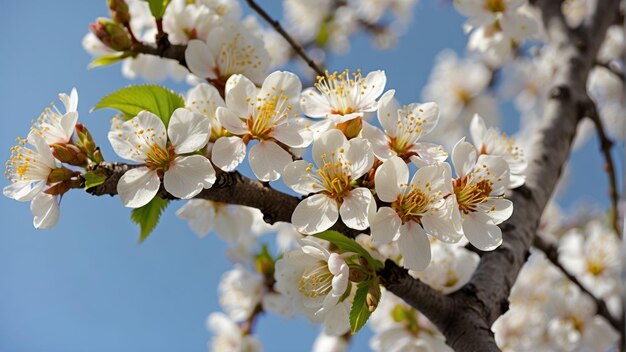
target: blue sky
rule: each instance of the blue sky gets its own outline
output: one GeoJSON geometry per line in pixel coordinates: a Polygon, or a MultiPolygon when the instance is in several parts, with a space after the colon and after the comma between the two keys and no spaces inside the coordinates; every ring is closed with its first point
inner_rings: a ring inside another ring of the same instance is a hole
{"type": "MultiPolygon", "coordinates": [[[[203,324],[208,313],[219,310],[216,287],[223,272],[230,268],[225,255],[225,244],[213,234],[199,240],[174,213],[182,204],[172,204],[149,239],[139,246],[136,242],[138,230],[129,220],[129,213],[116,198],[105,197],[95,198],[74,190],[63,198],[61,219],[55,228],[45,231],[34,230],[28,204],[0,197],[2,228],[0,232],[0,351],[65,351],[205,351],[210,335],[203,324]]],[[[25,137],[30,124],[59,92],[69,92],[72,87],[78,87],[80,117],[101,144],[107,160],[118,160],[105,140],[112,111],[87,112],[102,96],[131,83],[121,77],[119,66],[86,70],[90,58],[80,45],[89,23],[98,17],[107,15],[105,1],[6,1],[0,14],[0,33],[4,33],[3,53],[0,57],[0,104],[3,108],[3,126],[0,130],[0,152],[5,161],[17,136],[25,137]]],[[[418,101],[436,54],[448,46],[462,53],[465,41],[461,26],[463,19],[453,10],[436,1],[425,1],[416,8],[414,21],[395,49],[383,52],[375,51],[367,38],[357,37],[353,44],[352,54],[332,58],[328,61],[330,69],[361,68],[366,72],[375,69],[385,69],[388,79],[388,87],[396,89],[398,98],[403,102],[418,101]]],[[[566,207],[572,207],[576,199],[584,199],[606,205],[606,178],[601,170],[602,161],[597,150],[597,141],[593,139],[575,155],[570,184],[575,191],[562,200],[566,207]]],[[[294,351],[289,345],[296,342],[302,351],[309,350],[318,328],[303,320],[289,321],[273,316],[263,316],[258,323],[258,331],[267,351],[294,351]]],[[[370,334],[366,328],[356,338],[352,351],[365,351],[370,334]]],[[[508,130],[517,125],[517,114],[505,107],[503,119],[508,130]]],[[[275,14],[281,13],[275,0],[268,10],[275,14]]],[[[168,85],[183,92],[188,89],[182,85],[168,85]]],[[[3,188],[8,182],[4,178],[0,183],[3,188]]]]}

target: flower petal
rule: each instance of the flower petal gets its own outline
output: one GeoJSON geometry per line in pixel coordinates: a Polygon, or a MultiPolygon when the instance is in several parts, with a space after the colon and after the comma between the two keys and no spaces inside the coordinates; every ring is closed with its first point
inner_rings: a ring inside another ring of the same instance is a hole
{"type": "Polygon", "coordinates": [[[214,225],[215,213],[215,209],[210,201],[203,199],[189,199],[181,208],[177,210],[176,215],[179,217],[188,221],[189,225],[198,237],[204,237],[211,231],[214,225]]]}
{"type": "Polygon", "coordinates": [[[474,114],[470,124],[470,134],[473,142],[476,147],[480,149],[483,144],[483,139],[487,128],[484,121],[480,115],[474,114]]]}
{"type": "Polygon", "coordinates": [[[65,136],[65,141],[63,142],[69,142],[74,131],[78,118],[78,113],[75,111],[71,111],[67,113],[61,118],[61,126],[65,136]]]}
{"type": "Polygon", "coordinates": [[[386,134],[391,137],[395,137],[396,135],[398,123],[398,111],[401,107],[398,101],[394,98],[395,90],[389,90],[380,98],[379,102],[377,115],[380,123],[386,134]]]}
{"type": "Polygon", "coordinates": [[[481,204],[481,209],[484,209],[485,214],[491,218],[494,224],[499,224],[509,219],[513,212],[513,204],[509,199],[493,198],[495,199],[490,199],[485,202],[481,204]]]}
{"type": "Polygon", "coordinates": [[[285,168],[282,175],[283,180],[288,187],[301,194],[306,195],[322,190],[323,186],[319,183],[317,179],[311,175],[312,165],[306,161],[302,160],[298,160],[288,164],[285,168]]]}
{"type": "Polygon", "coordinates": [[[290,154],[274,142],[270,141],[261,141],[261,142],[253,146],[250,150],[248,157],[251,168],[255,175],[259,180],[267,182],[278,180],[286,165],[292,161],[292,158],[290,154]]]}
{"type": "Polygon", "coordinates": [[[299,232],[310,235],[311,234],[315,234],[327,230],[337,222],[339,215],[337,204],[335,201],[322,194],[316,194],[305,199],[298,204],[292,215],[292,223],[299,232]]]}
{"type": "Polygon", "coordinates": [[[46,180],[42,180],[38,182],[25,181],[13,183],[4,187],[3,189],[3,193],[5,196],[18,201],[30,201],[37,195],[42,191],[46,184],[46,180]]]}
{"type": "Polygon", "coordinates": [[[464,177],[470,174],[476,164],[478,153],[475,147],[471,144],[465,141],[464,137],[455,144],[452,153],[452,160],[456,173],[458,177],[464,177]]]}
{"type": "Polygon", "coordinates": [[[419,225],[411,221],[400,227],[400,235],[398,239],[398,246],[403,257],[403,266],[411,270],[420,271],[425,270],[429,265],[431,258],[430,240],[420,225],[419,225]]]}
{"type": "Polygon", "coordinates": [[[468,215],[463,222],[463,231],[466,237],[472,245],[481,250],[486,251],[491,251],[498,247],[502,242],[502,233],[500,228],[496,225],[490,223],[490,218],[483,214],[474,212],[468,215]]]}
{"type": "Polygon", "coordinates": [[[35,228],[47,229],[53,227],[57,223],[60,211],[59,205],[56,196],[51,195],[44,193],[40,193],[31,201],[30,208],[33,215],[33,224],[35,228]]]}
{"type": "Polygon", "coordinates": [[[172,115],[168,127],[168,136],[175,149],[175,153],[180,154],[191,153],[205,146],[209,139],[210,135],[210,121],[207,117],[195,113],[187,109],[177,108],[172,115]]]}
{"type": "Polygon", "coordinates": [[[380,70],[376,70],[371,72],[366,76],[362,85],[365,91],[364,94],[359,97],[359,103],[356,110],[363,111],[373,111],[377,108],[376,99],[383,93],[386,83],[386,76],[384,71],[380,70]]]}
{"type": "Polygon", "coordinates": [[[337,153],[341,148],[348,149],[348,141],[342,132],[335,129],[331,129],[321,134],[317,140],[313,143],[312,156],[317,166],[322,167],[326,161],[332,162],[331,156],[337,153]],[[321,157],[325,154],[325,158],[321,157]]]}
{"type": "Polygon", "coordinates": [[[348,196],[344,198],[339,210],[343,222],[350,228],[358,230],[363,230],[369,227],[368,211],[373,199],[370,189],[360,187],[352,190],[348,196]]]}
{"type": "Polygon", "coordinates": [[[379,159],[384,161],[396,155],[396,153],[390,148],[389,141],[386,136],[384,132],[376,127],[371,125],[367,122],[363,121],[362,128],[362,137],[368,140],[372,146],[372,150],[375,156],[379,159]]]}
{"type": "Polygon", "coordinates": [[[234,112],[228,108],[222,107],[217,107],[216,115],[223,127],[230,132],[235,135],[242,135],[247,133],[248,129],[245,122],[234,112]]]}
{"type": "Polygon", "coordinates": [[[326,98],[321,94],[314,88],[307,88],[302,92],[301,97],[301,107],[303,111],[307,116],[315,118],[321,118],[326,117],[331,112],[332,108],[329,104],[326,98]]]}
{"type": "Polygon", "coordinates": [[[288,99],[282,100],[283,104],[291,105],[292,109],[296,107],[299,111],[300,106],[299,101],[302,88],[302,84],[298,76],[290,72],[284,71],[276,71],[268,75],[265,79],[261,88],[260,97],[268,98],[272,96],[279,96],[288,99]]]}
{"type": "Polygon", "coordinates": [[[401,219],[393,209],[389,207],[381,207],[378,211],[370,225],[371,229],[372,243],[375,245],[379,245],[388,243],[395,239],[400,233],[400,227],[402,223],[401,219]]]}
{"type": "Polygon", "coordinates": [[[244,159],[246,155],[246,146],[241,138],[234,136],[232,137],[222,137],[216,140],[211,151],[211,159],[215,165],[224,171],[228,172],[234,170],[244,159]]]}
{"type": "Polygon", "coordinates": [[[234,74],[227,80],[225,88],[225,100],[227,107],[239,117],[247,118],[250,114],[249,107],[250,109],[250,99],[256,99],[257,95],[257,89],[253,82],[241,74],[234,74]]]}
{"type": "Polygon", "coordinates": [[[205,157],[200,155],[192,155],[190,156],[180,156],[175,159],[173,165],[165,172],[163,181],[165,189],[174,196],[181,199],[188,199],[193,197],[205,188],[210,188],[214,183],[216,179],[215,171],[209,160],[205,157]]]}
{"type": "Polygon", "coordinates": [[[140,167],[138,168],[130,169],[122,176],[118,182],[117,187],[118,194],[124,206],[132,208],[138,208],[143,206],[150,202],[158,192],[160,185],[160,181],[156,172],[151,170],[146,167],[140,167]]]}
{"type": "Polygon", "coordinates": [[[392,157],[386,161],[376,170],[375,177],[376,192],[379,199],[385,202],[392,202],[397,199],[398,195],[402,193],[402,185],[407,183],[409,178],[409,171],[405,162],[400,157],[392,157]]]}
{"type": "Polygon", "coordinates": [[[443,162],[447,159],[448,155],[445,150],[442,146],[434,143],[418,142],[413,147],[408,150],[415,153],[418,155],[411,156],[410,159],[416,166],[421,167],[434,164],[443,162]]]}
{"type": "Polygon", "coordinates": [[[290,147],[297,148],[307,147],[313,140],[312,136],[312,132],[304,126],[293,122],[280,124],[273,128],[271,135],[272,137],[290,147]]]}
{"type": "Polygon", "coordinates": [[[374,156],[370,144],[366,139],[357,137],[348,141],[349,148],[345,154],[345,159],[349,164],[350,176],[356,180],[362,176],[372,168],[374,160],[374,156]]]}
{"type": "Polygon", "coordinates": [[[217,77],[214,70],[216,67],[215,58],[204,41],[195,39],[187,42],[187,48],[185,51],[185,60],[190,71],[195,75],[201,78],[215,78],[217,77]]]}

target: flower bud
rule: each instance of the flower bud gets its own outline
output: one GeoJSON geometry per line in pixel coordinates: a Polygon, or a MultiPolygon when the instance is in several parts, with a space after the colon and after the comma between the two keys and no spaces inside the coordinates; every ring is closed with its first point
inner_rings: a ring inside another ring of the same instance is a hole
{"type": "Polygon", "coordinates": [[[367,280],[370,276],[358,268],[350,268],[349,271],[349,280],[353,282],[361,282],[367,280]]]}
{"type": "Polygon", "coordinates": [[[64,167],[60,167],[62,168],[57,168],[51,171],[48,177],[48,183],[54,184],[60,182],[69,180],[73,177],[75,173],[71,170],[64,167]]]}
{"type": "Polygon", "coordinates": [[[342,123],[337,124],[336,128],[343,132],[347,139],[351,139],[357,137],[361,131],[362,127],[362,120],[361,116],[356,118],[342,123]]]}
{"type": "Polygon", "coordinates": [[[269,253],[266,245],[263,245],[260,253],[255,256],[254,265],[256,270],[266,278],[273,278],[275,268],[275,264],[273,259],[269,253]]]}
{"type": "Polygon", "coordinates": [[[89,159],[96,163],[99,163],[105,161],[100,151],[87,128],[82,123],[77,123],[75,129],[76,135],[78,140],[76,144],[89,159]]]}
{"type": "Polygon", "coordinates": [[[107,3],[111,13],[111,17],[114,21],[123,25],[128,25],[130,21],[130,15],[128,6],[124,0],[108,0],[107,3]]]}
{"type": "Polygon", "coordinates": [[[77,146],[72,144],[62,143],[57,143],[50,145],[53,156],[60,161],[64,163],[76,166],[85,166],[87,159],[87,155],[77,146]]]}
{"type": "Polygon", "coordinates": [[[125,28],[119,24],[105,18],[100,18],[95,22],[90,25],[90,29],[104,45],[116,51],[125,51],[129,49],[132,43],[129,35],[125,28]]]}
{"type": "Polygon", "coordinates": [[[366,303],[370,312],[372,312],[376,309],[381,298],[381,293],[380,286],[377,282],[369,288],[366,298],[366,303]]]}

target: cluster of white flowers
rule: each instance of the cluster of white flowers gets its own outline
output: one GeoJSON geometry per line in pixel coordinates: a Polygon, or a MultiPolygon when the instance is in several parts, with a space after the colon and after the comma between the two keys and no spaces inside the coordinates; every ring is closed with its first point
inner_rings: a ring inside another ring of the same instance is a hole
{"type": "Polygon", "coordinates": [[[481,53],[487,62],[494,66],[498,66],[514,57],[516,49],[521,45],[523,41],[539,34],[539,14],[531,8],[526,0],[454,0],[454,5],[460,13],[468,17],[465,27],[466,31],[473,31],[468,41],[468,49],[481,53]]]}
{"type": "MultiPolygon", "coordinates": [[[[528,261],[520,273],[510,297],[510,310],[496,321],[493,327],[498,345],[504,351],[536,350],[547,351],[607,351],[617,342],[619,335],[604,319],[597,315],[597,310],[593,299],[568,280],[540,252],[533,252],[528,261]]],[[[592,294],[608,303],[609,311],[615,316],[620,315],[622,286],[619,271],[621,267],[621,251],[616,234],[599,221],[594,220],[582,228],[570,229],[559,241],[559,260],[568,271],[574,275],[592,294]]]]}
{"type": "MultiPolygon", "coordinates": [[[[60,112],[55,106],[46,109],[34,123],[26,139],[18,139],[19,144],[11,149],[11,156],[5,165],[5,175],[13,183],[3,188],[4,195],[21,202],[30,201],[30,207],[34,218],[33,222],[34,228],[50,228],[57,223],[59,215],[59,204],[60,198],[71,186],[76,179],[77,174],[59,163],[71,161],[59,155],[58,149],[74,148],[73,136],[78,117],[78,94],[74,88],[70,95],[63,93],[58,95],[64,106],[65,113],[60,112]]],[[[78,148],[69,150],[72,152],[78,148]]]]}

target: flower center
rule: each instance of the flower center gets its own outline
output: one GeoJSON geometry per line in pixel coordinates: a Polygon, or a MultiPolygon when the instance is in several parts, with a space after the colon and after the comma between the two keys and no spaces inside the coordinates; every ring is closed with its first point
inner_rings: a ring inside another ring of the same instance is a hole
{"type": "Polygon", "coordinates": [[[505,5],[504,0],[486,0],[485,7],[487,10],[494,13],[503,12],[507,9],[505,5]]]}
{"type": "Polygon", "coordinates": [[[462,104],[467,106],[471,103],[473,99],[470,93],[470,92],[465,89],[461,88],[457,88],[459,89],[456,89],[455,93],[458,99],[462,104]]]}
{"type": "Polygon", "coordinates": [[[406,191],[400,195],[398,197],[391,205],[401,219],[403,224],[407,222],[413,221],[421,225],[421,216],[427,211],[430,200],[423,191],[412,184],[408,185],[404,185],[410,187],[408,194],[406,191]]]}
{"type": "Polygon", "coordinates": [[[276,108],[276,99],[273,99],[266,102],[260,106],[256,108],[257,113],[255,117],[249,117],[247,121],[247,125],[251,135],[260,140],[266,139],[271,132],[274,125],[274,118],[277,113],[276,108]]]}
{"type": "Polygon", "coordinates": [[[345,115],[353,113],[357,111],[357,99],[361,96],[365,94],[366,90],[373,88],[365,85],[365,81],[360,70],[352,73],[347,69],[340,73],[334,72],[330,75],[327,71],[324,77],[318,77],[318,82],[314,85],[319,91],[327,97],[332,107],[331,114],[345,115]]]}
{"type": "Polygon", "coordinates": [[[147,158],[146,165],[149,169],[154,170],[165,172],[169,169],[172,163],[176,156],[173,146],[170,145],[164,149],[160,147],[157,143],[153,143],[150,147],[150,150],[146,154],[147,158]]]}
{"type": "Polygon", "coordinates": [[[51,169],[41,158],[41,156],[32,150],[22,146],[27,140],[19,140],[20,145],[15,146],[11,148],[11,155],[9,160],[5,164],[5,175],[11,182],[15,182],[36,180],[47,179],[51,169]]]}
{"type": "Polygon", "coordinates": [[[245,74],[248,70],[260,68],[263,63],[254,46],[247,43],[241,33],[236,33],[234,39],[230,42],[226,42],[222,44],[217,60],[217,70],[220,74],[219,77],[225,79],[234,74],[240,73],[245,74]]]}
{"type": "Polygon", "coordinates": [[[476,211],[478,205],[486,201],[489,197],[493,189],[493,184],[488,180],[480,180],[479,182],[468,184],[468,180],[467,176],[462,178],[458,178],[453,181],[453,187],[459,206],[459,210],[467,214],[468,213],[476,211]]]}
{"type": "Polygon", "coordinates": [[[587,269],[592,275],[597,276],[601,274],[604,270],[605,269],[603,264],[597,261],[591,260],[587,260],[587,269]]]}
{"type": "MultiPolygon", "coordinates": [[[[334,151],[331,156],[332,160],[328,161],[326,154],[321,155],[324,164],[317,172],[325,189],[325,193],[328,197],[336,200],[337,202],[341,203],[351,190],[351,178],[347,171],[348,163],[341,157],[336,161],[334,151]]],[[[341,148],[340,153],[345,152],[341,148]]]]}
{"type": "Polygon", "coordinates": [[[323,261],[319,261],[318,266],[309,271],[305,271],[302,275],[298,283],[298,289],[303,295],[309,298],[314,298],[327,295],[332,290],[332,284],[333,274],[329,271],[327,263],[323,261]]]}

